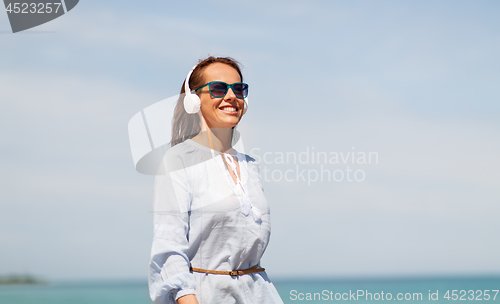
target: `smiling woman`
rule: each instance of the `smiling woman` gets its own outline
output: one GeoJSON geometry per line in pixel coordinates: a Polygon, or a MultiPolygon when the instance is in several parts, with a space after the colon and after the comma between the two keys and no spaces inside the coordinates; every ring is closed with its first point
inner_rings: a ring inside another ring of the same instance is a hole
{"type": "Polygon", "coordinates": [[[243,114],[244,101],[241,87],[247,84],[242,84],[240,73],[231,66],[220,62],[216,62],[206,67],[203,72],[205,81],[209,82],[195,90],[200,95],[202,117],[206,122],[209,128],[232,128],[238,124],[243,114]],[[202,90],[208,85],[209,90],[202,90]],[[237,92],[240,97],[235,96],[237,92]]]}
{"type": "Polygon", "coordinates": [[[149,285],[151,298],[156,304],[177,303],[283,303],[265,271],[260,265],[260,260],[269,242],[270,230],[269,208],[263,192],[258,166],[253,158],[233,148],[235,128],[247,110],[248,85],[244,83],[240,68],[234,59],[209,57],[196,65],[189,73],[183,85],[174,113],[171,147],[165,155],[155,178],[154,197],[154,236],[150,266],[149,285]]]}

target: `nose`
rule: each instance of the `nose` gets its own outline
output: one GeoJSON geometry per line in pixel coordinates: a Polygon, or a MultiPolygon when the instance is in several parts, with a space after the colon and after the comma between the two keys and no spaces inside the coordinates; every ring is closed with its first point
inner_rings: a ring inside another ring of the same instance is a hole
{"type": "Polygon", "coordinates": [[[228,90],[225,96],[225,99],[236,99],[236,96],[233,91],[232,88],[228,88],[228,90]]]}
{"type": "Polygon", "coordinates": [[[244,100],[242,99],[237,98],[232,89],[233,88],[228,88],[228,90],[225,96],[224,97],[224,101],[225,101],[236,107],[238,108],[236,109],[242,109],[244,106],[244,100]]]}

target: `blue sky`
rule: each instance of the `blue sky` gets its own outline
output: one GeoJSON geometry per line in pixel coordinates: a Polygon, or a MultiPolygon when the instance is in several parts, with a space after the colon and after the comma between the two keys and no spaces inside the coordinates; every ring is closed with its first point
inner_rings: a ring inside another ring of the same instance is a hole
{"type": "MultiPolygon", "coordinates": [[[[500,274],[498,234],[500,149],[499,98],[500,6],[497,1],[258,1],[240,3],[229,1],[147,2],[82,0],[69,14],[23,33],[11,34],[6,14],[0,14],[0,94],[1,110],[0,274],[28,272],[54,279],[146,277],[151,241],[152,177],[134,172],[126,128],[130,118],[143,108],[178,93],[185,75],[198,59],[211,55],[234,57],[242,63],[245,80],[250,84],[250,108],[240,127],[247,151],[300,153],[308,148],[328,152],[375,151],[380,156],[377,164],[355,166],[367,173],[364,182],[264,182],[264,189],[271,205],[273,232],[263,263],[271,278],[287,276],[326,277],[416,275],[500,274]]],[[[280,170],[294,169],[294,165],[261,164],[261,169],[280,170]]],[[[345,170],[345,164],[327,168],[345,170]]],[[[313,164],[306,169],[319,170],[313,164]]]]}

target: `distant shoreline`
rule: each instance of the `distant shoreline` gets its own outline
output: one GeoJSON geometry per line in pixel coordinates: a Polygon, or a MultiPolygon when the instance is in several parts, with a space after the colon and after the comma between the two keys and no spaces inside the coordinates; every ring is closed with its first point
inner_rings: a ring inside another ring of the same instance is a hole
{"type": "Polygon", "coordinates": [[[48,283],[44,280],[40,279],[30,275],[11,275],[7,276],[0,276],[0,285],[24,285],[28,284],[32,285],[37,284],[46,284],[48,283]]]}

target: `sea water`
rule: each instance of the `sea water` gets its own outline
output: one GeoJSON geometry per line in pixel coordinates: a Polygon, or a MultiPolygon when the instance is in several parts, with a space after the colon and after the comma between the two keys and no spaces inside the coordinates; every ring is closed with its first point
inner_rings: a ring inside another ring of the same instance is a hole
{"type": "MultiPolygon", "coordinates": [[[[360,302],[378,303],[383,302],[401,303],[405,302],[420,303],[452,303],[474,302],[478,304],[500,303],[500,277],[451,277],[446,278],[404,278],[360,279],[282,280],[272,280],[285,303],[331,303],[344,304],[360,302]]],[[[151,304],[149,297],[146,279],[131,281],[102,281],[56,282],[45,285],[8,285],[0,286],[0,304],[151,304]]]]}

